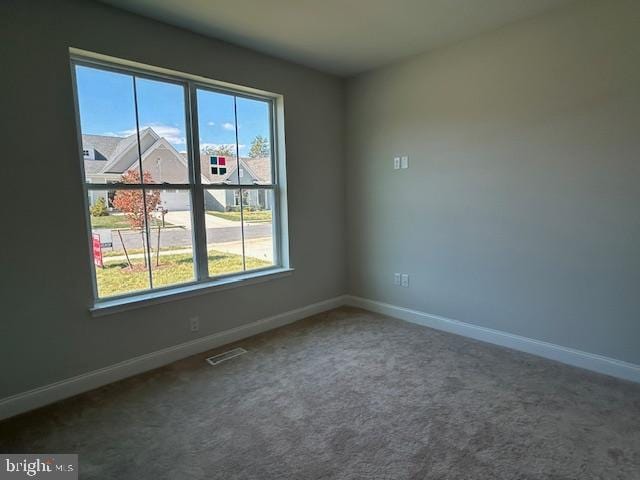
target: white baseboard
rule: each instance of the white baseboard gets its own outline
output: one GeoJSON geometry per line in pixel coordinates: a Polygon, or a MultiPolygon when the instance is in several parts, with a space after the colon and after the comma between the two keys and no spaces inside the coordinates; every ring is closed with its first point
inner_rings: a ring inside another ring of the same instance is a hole
{"type": "Polygon", "coordinates": [[[99,387],[122,379],[154,369],[184,358],[282,326],[313,315],[339,307],[346,303],[346,296],[340,296],[266,318],[228,330],[143,355],[106,367],[8,397],[0,400],[0,419],[8,418],[99,387]]]}
{"type": "Polygon", "coordinates": [[[600,355],[586,352],[537,340],[479,326],[435,315],[354,296],[348,296],[346,304],[390,316],[421,325],[467,337],[524,352],[596,372],[609,375],[626,380],[640,383],[640,365],[634,364],[600,355]]]}
{"type": "Polygon", "coordinates": [[[640,383],[640,365],[520,336],[418,311],[350,295],[345,295],[323,301],[260,320],[228,330],[143,355],[106,367],[5,398],[0,400],[0,420],[14,416],[140,373],[160,367],[181,359],[285,325],[307,317],[345,305],[358,307],[421,325],[532,354],[589,370],[640,383]]]}

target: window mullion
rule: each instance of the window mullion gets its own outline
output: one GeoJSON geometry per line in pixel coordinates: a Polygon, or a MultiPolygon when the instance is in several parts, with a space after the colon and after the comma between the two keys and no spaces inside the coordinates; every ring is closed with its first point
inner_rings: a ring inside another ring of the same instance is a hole
{"type": "Polygon", "coordinates": [[[242,259],[243,271],[246,271],[245,239],[244,224],[244,214],[243,189],[241,183],[239,174],[240,166],[239,140],[238,129],[237,99],[237,96],[233,96],[234,106],[235,142],[236,161],[237,165],[239,193],[240,213],[242,252],[242,259]]]}
{"type": "MultiPolygon", "coordinates": [[[[144,241],[143,249],[147,248],[145,253],[149,282],[149,288],[153,290],[153,279],[151,258],[150,231],[148,223],[147,194],[145,189],[141,187],[143,210],[143,220],[144,234],[143,243],[144,241]]],[[[142,156],[140,136],[140,128],[138,102],[136,77],[132,75],[134,105],[136,128],[136,138],[140,179],[141,184],[145,184],[144,173],[142,165],[142,156]]]]}
{"type": "Polygon", "coordinates": [[[189,144],[188,148],[190,156],[191,169],[191,194],[193,231],[194,249],[197,280],[204,280],[209,278],[208,265],[208,259],[205,210],[203,186],[201,180],[201,170],[199,136],[196,88],[192,82],[188,82],[188,88],[186,101],[187,109],[187,131],[191,133],[187,135],[189,144]]]}

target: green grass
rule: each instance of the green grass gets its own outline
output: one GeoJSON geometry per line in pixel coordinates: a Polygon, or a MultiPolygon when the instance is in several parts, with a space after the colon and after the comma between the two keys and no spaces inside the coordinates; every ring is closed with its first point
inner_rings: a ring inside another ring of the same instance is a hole
{"type": "MultiPolygon", "coordinates": [[[[266,223],[272,221],[272,214],[271,210],[263,210],[249,211],[245,210],[243,213],[243,217],[246,222],[257,223],[266,223]]],[[[235,221],[240,221],[241,219],[240,212],[232,211],[228,212],[208,211],[207,210],[207,214],[228,220],[235,221]]]]}
{"type": "MultiPolygon", "coordinates": [[[[106,228],[111,229],[126,229],[130,228],[130,223],[126,216],[121,214],[120,214],[97,217],[92,216],[90,217],[92,229],[106,228]]],[[[162,224],[161,220],[152,217],[151,225],[156,227],[162,224]]],[[[165,221],[165,226],[171,226],[171,224],[165,221]]]]}
{"type": "MultiPolygon", "coordinates": [[[[109,261],[107,257],[105,261],[105,268],[96,267],[96,272],[99,295],[102,298],[142,290],[149,289],[148,273],[141,258],[132,260],[133,269],[129,268],[125,260],[115,260],[109,261]]],[[[166,286],[193,281],[193,259],[191,254],[160,255],[160,266],[156,268],[154,256],[152,272],[154,287],[166,286]]],[[[212,276],[242,271],[242,256],[212,250],[208,252],[209,271],[212,276]]],[[[246,257],[246,269],[254,269],[271,265],[270,263],[250,257],[246,257]]]]}

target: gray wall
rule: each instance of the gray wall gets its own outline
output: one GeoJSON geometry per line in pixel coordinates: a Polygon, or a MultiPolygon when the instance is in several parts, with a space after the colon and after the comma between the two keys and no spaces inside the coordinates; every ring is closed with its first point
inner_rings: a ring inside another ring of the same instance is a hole
{"type": "Polygon", "coordinates": [[[188,317],[201,315],[200,337],[234,327],[274,314],[346,293],[344,244],[343,183],[337,172],[343,168],[343,83],[339,79],[97,4],[83,1],[4,1],[0,4],[0,59],[2,63],[2,190],[1,291],[0,352],[0,398],[195,338],[188,330],[188,317]],[[284,94],[285,102],[291,255],[296,274],[288,278],[94,319],[87,313],[91,302],[90,275],[68,53],[70,46],[284,94]],[[335,193],[327,197],[326,184],[332,184],[335,193]]]}
{"type": "Polygon", "coordinates": [[[347,94],[348,212],[347,216],[350,289],[353,294],[640,364],[640,1],[583,1],[559,10],[350,80],[347,94]],[[407,289],[392,286],[392,272],[409,272],[412,285],[407,289]],[[392,171],[392,157],[397,154],[410,155],[410,170],[392,171]]]}

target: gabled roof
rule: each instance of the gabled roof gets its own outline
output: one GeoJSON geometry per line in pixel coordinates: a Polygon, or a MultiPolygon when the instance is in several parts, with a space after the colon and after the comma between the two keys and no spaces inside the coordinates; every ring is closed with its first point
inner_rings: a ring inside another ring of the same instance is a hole
{"type": "MultiPolygon", "coordinates": [[[[135,134],[123,138],[117,145],[112,157],[105,166],[103,170],[106,173],[114,173],[118,174],[123,172],[130,168],[133,163],[137,160],[138,154],[138,136],[135,134]]],[[[141,152],[144,154],[160,137],[150,128],[146,128],[140,131],[139,136],[141,147],[141,152]]]]}
{"type": "MultiPolygon", "coordinates": [[[[82,135],[83,148],[92,147],[95,149],[95,160],[85,159],[84,162],[86,174],[121,174],[131,167],[133,163],[137,158],[137,152],[134,152],[130,155],[126,155],[137,147],[137,133],[124,137],[97,135],[82,135]]],[[[140,139],[141,143],[146,144],[143,153],[153,145],[159,137],[154,130],[150,128],[146,128],[140,131],[140,139]],[[152,137],[147,140],[148,135],[152,137]]]]}
{"type": "Polygon", "coordinates": [[[253,176],[259,184],[268,184],[272,182],[271,159],[269,158],[261,157],[259,158],[250,158],[242,159],[248,168],[251,172],[253,176]]]}
{"type": "Polygon", "coordinates": [[[127,137],[121,137],[98,135],[86,135],[82,134],[83,146],[92,146],[96,151],[96,160],[102,161],[110,159],[113,155],[119,143],[120,143],[127,137]]]}

